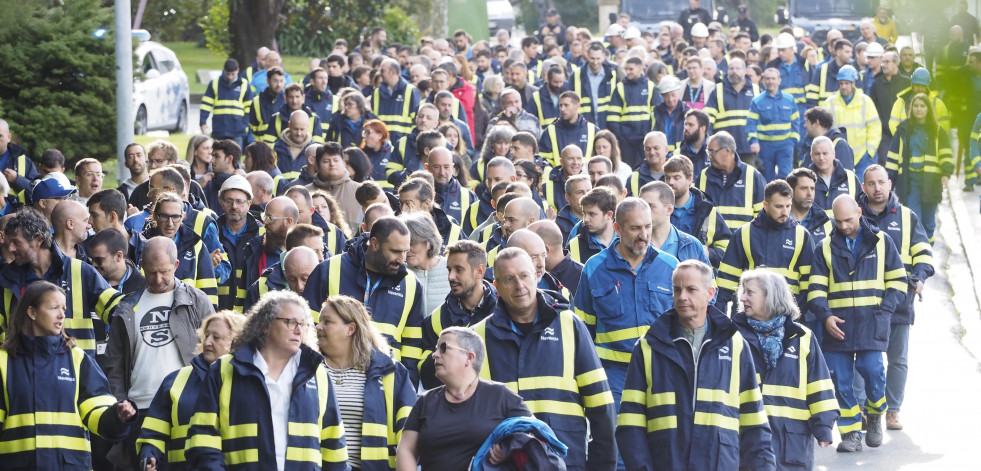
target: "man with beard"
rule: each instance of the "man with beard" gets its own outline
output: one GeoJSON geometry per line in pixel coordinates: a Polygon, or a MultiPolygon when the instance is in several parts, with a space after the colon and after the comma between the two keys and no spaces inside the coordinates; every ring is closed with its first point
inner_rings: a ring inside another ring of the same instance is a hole
{"type": "Polygon", "coordinates": [[[219,192],[218,201],[225,213],[216,221],[219,228],[219,237],[232,265],[232,275],[218,287],[219,303],[219,309],[237,309],[241,312],[246,292],[237,290],[240,285],[238,278],[242,275],[247,264],[244,254],[247,242],[257,238],[261,226],[258,220],[248,211],[252,200],[252,187],[245,177],[235,175],[226,179],[219,192]]]}
{"type": "Polygon", "coordinates": [[[296,110],[290,115],[288,127],[276,140],[273,146],[276,157],[277,166],[282,174],[281,178],[290,181],[294,180],[300,177],[308,163],[305,152],[308,147],[314,144],[313,135],[309,132],[311,118],[304,110],[296,110]]]}
{"type": "Polygon", "coordinates": [[[589,44],[587,52],[587,67],[583,67],[574,71],[571,81],[571,87],[581,97],[582,113],[588,120],[602,129],[606,128],[606,120],[612,89],[616,86],[617,65],[608,60],[608,53],[601,43],[596,40],[589,44]]]}
{"type": "Polygon", "coordinates": [[[794,151],[800,138],[799,127],[800,115],[792,94],[780,90],[781,76],[777,68],[767,68],[763,74],[762,80],[766,89],[766,93],[761,94],[752,100],[747,121],[747,134],[750,144],[750,151],[758,156],[766,181],[785,178],[793,168],[794,151]]]}
{"type": "Polygon", "coordinates": [[[567,146],[572,145],[579,147],[584,158],[588,158],[592,156],[594,138],[599,129],[594,124],[590,123],[579,113],[580,105],[580,98],[575,92],[567,91],[561,94],[559,102],[559,119],[545,127],[539,139],[539,148],[541,156],[551,165],[558,166],[558,153],[564,150],[567,146]]]}
{"type": "Polygon", "coordinates": [[[710,165],[709,158],[706,152],[706,145],[710,123],[710,118],[704,111],[698,110],[689,110],[685,115],[683,135],[683,142],[675,151],[675,155],[679,155],[687,157],[692,164],[694,176],[700,174],[703,169],[710,165]]]}
{"type": "Polygon", "coordinates": [[[631,197],[623,200],[617,208],[614,227],[619,238],[614,240],[611,245],[586,262],[574,302],[576,313],[586,323],[610,382],[615,404],[619,406],[632,346],[643,333],[642,328],[648,326],[663,313],[673,307],[671,281],[671,274],[678,262],[675,257],[658,251],[650,243],[652,223],[650,207],[640,198],[631,197]]]}
{"type": "Polygon", "coordinates": [[[566,74],[564,70],[557,66],[551,66],[545,74],[545,86],[532,94],[532,99],[524,105],[526,111],[534,115],[538,118],[540,126],[545,127],[552,123],[559,115],[559,98],[561,94],[566,88],[566,74]]]}
{"type": "Polygon", "coordinates": [[[730,61],[726,78],[722,83],[718,83],[708,99],[704,110],[710,118],[714,133],[727,132],[735,139],[737,156],[745,162],[752,164],[755,160],[755,155],[751,151],[746,122],[746,116],[755,97],[759,95],[759,86],[751,83],[745,78],[746,69],[744,60],[735,58],[730,61]]]}
{"type": "Polygon", "coordinates": [[[582,226],[574,237],[568,241],[569,256],[576,262],[583,264],[593,256],[605,249],[612,243],[615,237],[613,218],[617,203],[615,194],[609,188],[603,187],[590,189],[580,201],[583,215],[582,226]]]}
{"type": "Polygon", "coordinates": [[[820,243],[830,232],[832,228],[830,217],[825,211],[814,204],[817,179],[817,176],[813,170],[806,168],[798,168],[791,172],[786,180],[793,190],[793,196],[791,210],[791,218],[803,225],[811,234],[816,244],[820,243]]]}
{"type": "Polygon", "coordinates": [[[331,121],[333,108],[334,96],[328,89],[328,81],[329,79],[327,71],[317,66],[310,74],[310,85],[305,94],[304,106],[312,109],[324,127],[321,132],[326,133],[328,125],[331,121]]]}
{"type": "Polygon", "coordinates": [[[739,159],[736,142],[728,132],[721,131],[709,138],[706,150],[712,163],[700,173],[697,183],[698,189],[707,194],[722,215],[730,229],[734,230],[749,222],[758,211],[762,209],[764,188],[766,183],[762,174],[739,159]]]}
{"type": "MultiPolygon", "coordinates": [[[[277,141],[288,127],[293,114],[297,111],[301,111],[308,115],[309,119],[306,125],[307,134],[317,143],[324,143],[326,130],[317,114],[310,108],[305,105],[305,96],[302,86],[298,84],[290,84],[284,89],[285,103],[270,118],[268,125],[261,135],[257,135],[257,139],[274,146],[277,141]]],[[[295,178],[295,174],[303,164],[302,160],[298,165],[292,159],[287,159],[286,162],[277,161],[277,165],[287,178],[295,178]]]]}
{"type": "Polygon", "coordinates": [[[372,223],[370,234],[357,240],[345,253],[335,255],[319,264],[310,275],[304,290],[303,296],[311,306],[321,306],[328,296],[344,295],[361,299],[371,315],[373,323],[386,338],[396,360],[400,360],[407,368],[414,383],[418,384],[419,377],[418,362],[422,357],[421,327],[424,321],[422,287],[416,278],[406,267],[406,254],[410,248],[410,233],[405,223],[395,217],[385,216],[372,223]]]}
{"type": "Polygon", "coordinates": [[[734,301],[742,272],[760,267],[764,267],[784,275],[791,290],[801,306],[805,305],[806,295],[814,244],[811,234],[801,225],[790,217],[793,191],[785,180],[775,180],[765,186],[763,208],[751,222],[735,230],[720,266],[718,282],[719,290],[717,304],[723,311],[728,301],[734,301]]]}
{"type": "Polygon", "coordinates": [[[691,162],[683,156],[673,156],[664,164],[665,182],[674,192],[674,206],[670,216],[670,223],[680,231],[693,236],[708,249],[708,257],[713,267],[717,268],[729,243],[731,232],[721,214],[707,195],[693,185],[693,172],[691,162]]]}
{"type": "Polygon", "coordinates": [[[346,65],[346,60],[344,56],[339,54],[330,54],[326,60],[326,70],[328,75],[327,80],[327,86],[333,96],[338,94],[341,89],[348,87],[357,88],[353,80],[350,76],[345,74],[344,70],[346,65]]]}
{"type": "Polygon", "coordinates": [[[243,252],[244,267],[242,269],[242,276],[238,278],[238,288],[244,293],[259,277],[266,268],[279,262],[281,253],[285,251],[285,242],[288,231],[298,222],[299,210],[293,200],[287,197],[275,197],[266,206],[263,219],[265,230],[264,234],[255,236],[247,244],[243,252]]]}
{"type": "Polygon", "coordinates": [[[432,354],[436,348],[439,335],[443,329],[453,326],[468,327],[481,321],[493,312],[497,304],[497,290],[492,282],[488,281],[484,276],[487,266],[487,253],[478,243],[468,240],[460,240],[446,247],[447,264],[450,293],[443,304],[438,308],[424,321],[422,331],[422,363],[420,377],[423,386],[429,390],[441,384],[435,376],[432,354]]]}
{"type": "Polygon", "coordinates": [[[667,137],[669,152],[673,152],[683,139],[684,133],[684,121],[686,114],[690,109],[688,105],[680,100],[683,88],[681,81],[672,75],[667,75],[659,83],[657,89],[662,96],[663,102],[654,107],[654,123],[653,130],[663,132],[667,137]]]}

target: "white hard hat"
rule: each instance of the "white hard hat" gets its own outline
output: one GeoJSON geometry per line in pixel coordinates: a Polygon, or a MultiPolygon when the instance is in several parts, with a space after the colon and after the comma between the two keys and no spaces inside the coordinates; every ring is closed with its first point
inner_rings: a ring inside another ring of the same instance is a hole
{"type": "Polygon", "coordinates": [[[657,87],[659,92],[662,94],[664,94],[679,90],[682,88],[682,84],[680,80],[673,75],[665,75],[661,80],[657,87]]]}
{"type": "Polygon", "coordinates": [[[696,37],[707,38],[709,36],[707,26],[702,23],[697,23],[692,26],[691,31],[691,36],[696,37]]]}
{"type": "Polygon", "coordinates": [[[622,35],[623,39],[628,40],[638,39],[641,37],[641,33],[638,28],[631,26],[626,29],[622,35]]]}
{"type": "Polygon", "coordinates": [[[796,41],[794,37],[789,33],[780,33],[775,40],[774,45],[777,49],[792,48],[796,50],[796,41]]]}
{"type": "Polygon", "coordinates": [[[867,47],[865,52],[866,56],[871,58],[876,57],[882,57],[885,51],[881,44],[877,42],[871,42],[867,47]]]}
{"type": "Polygon", "coordinates": [[[616,23],[612,23],[608,28],[606,34],[609,37],[615,37],[623,35],[625,29],[620,25],[616,23]]]}

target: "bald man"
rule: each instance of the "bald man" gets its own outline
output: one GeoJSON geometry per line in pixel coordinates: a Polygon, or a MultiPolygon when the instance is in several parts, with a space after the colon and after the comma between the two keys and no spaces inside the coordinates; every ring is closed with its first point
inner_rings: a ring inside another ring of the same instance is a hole
{"type": "Polygon", "coordinates": [[[306,245],[299,245],[289,249],[283,257],[283,263],[278,262],[267,268],[256,281],[249,286],[244,302],[244,311],[248,312],[259,300],[266,293],[272,291],[289,290],[301,295],[309,276],[320,262],[318,254],[314,249],[306,245]]]}
{"type": "Polygon", "coordinates": [[[435,201],[447,215],[458,221],[462,221],[463,211],[467,209],[471,203],[478,201],[474,192],[462,185],[454,176],[454,167],[452,153],[444,147],[438,147],[430,151],[427,161],[424,164],[424,168],[433,175],[435,195],[435,201]]]}
{"type": "Polygon", "coordinates": [[[51,224],[54,229],[54,240],[65,255],[72,258],[87,261],[87,251],[84,242],[87,237],[87,230],[89,215],[87,208],[77,201],[66,200],[58,203],[54,208],[51,214],[51,224]]]}
{"type": "Polygon", "coordinates": [[[302,109],[293,111],[289,116],[288,126],[276,140],[273,146],[276,157],[276,164],[284,179],[291,180],[297,179],[301,174],[307,171],[304,167],[308,164],[305,150],[314,143],[313,139],[315,134],[321,131],[310,132],[316,128],[311,127],[311,118],[307,111],[302,109]]]}
{"type": "Polygon", "coordinates": [[[285,196],[273,198],[266,206],[263,221],[266,233],[257,236],[249,241],[243,252],[244,268],[238,284],[240,289],[245,290],[258,280],[263,271],[268,267],[278,263],[281,252],[286,249],[285,245],[286,237],[290,229],[297,223],[299,216],[299,209],[293,200],[285,196]]]}
{"type": "Polygon", "coordinates": [[[542,178],[544,192],[544,196],[549,205],[557,211],[563,209],[568,203],[566,199],[565,188],[565,182],[571,177],[575,175],[581,174],[584,166],[584,155],[582,151],[578,146],[571,144],[561,150],[559,162],[560,166],[553,168],[546,168],[545,172],[542,178]]]}
{"type": "Polygon", "coordinates": [[[520,197],[507,204],[504,210],[504,215],[501,227],[505,237],[508,238],[517,231],[525,228],[530,224],[540,219],[540,208],[536,202],[530,197],[520,197]]]}
{"type": "Polygon", "coordinates": [[[878,448],[883,437],[882,416],[888,408],[885,396],[886,379],[882,352],[887,350],[892,316],[906,299],[907,273],[893,239],[862,216],[862,210],[850,195],[841,195],[835,199],[832,206],[835,228],[816,248],[811,272],[808,298],[811,308],[826,330],[822,346],[835,388],[841,415],[837,424],[843,441],[837,447],[838,452],[853,452],[862,450],[862,417],[854,388],[854,371],[858,371],[865,381],[867,400],[864,408],[868,414],[866,445],[878,448]]]}
{"type": "Polygon", "coordinates": [[[546,271],[547,248],[542,238],[535,233],[527,229],[518,229],[508,239],[507,248],[516,247],[522,249],[530,256],[533,263],[538,288],[547,292],[553,297],[568,304],[572,297],[570,292],[553,276],[546,271]]]}
{"type": "Polygon", "coordinates": [[[574,298],[584,265],[572,259],[564,250],[564,239],[560,227],[554,221],[545,219],[535,222],[529,225],[527,229],[539,235],[545,244],[547,252],[547,256],[545,260],[546,271],[558,280],[560,284],[568,289],[574,298]]]}

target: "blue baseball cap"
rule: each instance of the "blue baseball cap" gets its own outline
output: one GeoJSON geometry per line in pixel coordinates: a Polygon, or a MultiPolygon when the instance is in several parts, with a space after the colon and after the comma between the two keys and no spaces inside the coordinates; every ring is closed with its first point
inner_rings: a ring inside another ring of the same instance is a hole
{"type": "Polygon", "coordinates": [[[59,172],[51,172],[35,184],[32,193],[32,200],[37,201],[42,199],[55,198],[63,198],[74,194],[77,190],[63,173],[59,172]]]}

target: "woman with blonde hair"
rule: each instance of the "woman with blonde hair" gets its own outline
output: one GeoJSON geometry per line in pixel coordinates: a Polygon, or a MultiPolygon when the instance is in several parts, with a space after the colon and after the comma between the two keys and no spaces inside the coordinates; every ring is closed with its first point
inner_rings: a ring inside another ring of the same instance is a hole
{"type": "Polygon", "coordinates": [[[166,376],[152,401],[146,416],[136,445],[142,468],[147,471],[166,469],[177,471],[188,469],[184,455],[185,443],[195,404],[211,364],[230,352],[232,339],[239,335],[246,321],[242,314],[229,310],[223,310],[209,316],[203,320],[197,333],[200,340],[197,350],[201,353],[192,359],[191,364],[166,376]]]}
{"type": "Polygon", "coordinates": [[[332,195],[321,190],[316,190],[311,192],[314,210],[327,222],[336,227],[343,233],[346,238],[351,238],[353,234],[347,221],[345,213],[336,200],[332,195]]]}
{"type": "Polygon", "coordinates": [[[195,181],[199,180],[205,175],[211,172],[212,152],[212,139],[206,135],[195,135],[189,140],[185,160],[189,163],[192,177],[195,181]]]}
{"type": "Polygon", "coordinates": [[[393,469],[396,447],[401,436],[403,425],[416,399],[415,389],[404,366],[390,357],[388,345],[373,323],[364,305],[352,298],[342,295],[329,297],[322,306],[316,330],[320,352],[324,355],[328,373],[333,383],[345,429],[348,453],[348,464],[355,469],[378,471],[393,469]]]}

